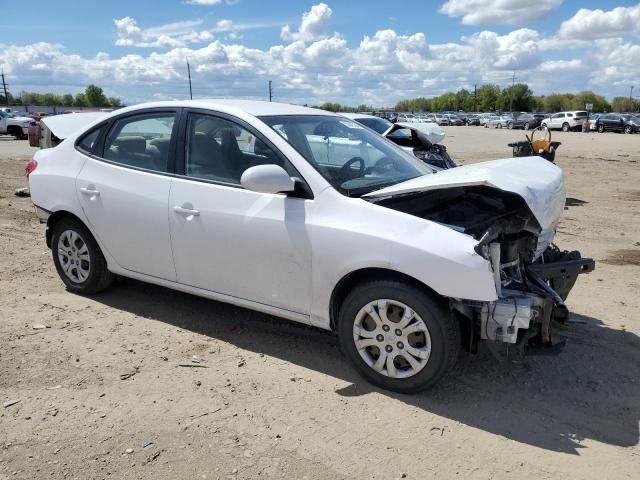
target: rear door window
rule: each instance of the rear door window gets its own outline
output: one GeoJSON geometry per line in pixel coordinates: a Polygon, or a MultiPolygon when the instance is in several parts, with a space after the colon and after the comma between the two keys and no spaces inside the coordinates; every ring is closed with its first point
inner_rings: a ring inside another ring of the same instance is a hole
{"type": "Polygon", "coordinates": [[[123,118],[115,121],[109,132],[105,141],[103,158],[119,164],[160,172],[169,172],[169,150],[176,114],[172,112],[157,113],[137,115],[123,118]]]}

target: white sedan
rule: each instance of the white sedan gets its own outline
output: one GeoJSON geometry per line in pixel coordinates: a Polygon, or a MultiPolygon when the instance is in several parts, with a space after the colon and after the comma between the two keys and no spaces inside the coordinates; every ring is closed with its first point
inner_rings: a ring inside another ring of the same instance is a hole
{"type": "Polygon", "coordinates": [[[516,344],[521,347],[552,346],[551,320],[567,316],[563,301],[578,274],[593,269],[593,261],[549,247],[566,198],[561,171],[555,165],[538,157],[498,160],[438,172],[379,135],[346,118],[323,111],[277,103],[223,100],[147,103],[116,111],[70,135],[56,147],[39,151],[26,168],[37,215],[47,224],[46,241],[61,279],[72,293],[93,294],[107,288],[120,275],[264,312],[337,332],[347,357],[368,380],[384,388],[402,392],[418,391],[434,384],[454,366],[461,346],[473,350],[480,340],[498,349],[516,344]]]}

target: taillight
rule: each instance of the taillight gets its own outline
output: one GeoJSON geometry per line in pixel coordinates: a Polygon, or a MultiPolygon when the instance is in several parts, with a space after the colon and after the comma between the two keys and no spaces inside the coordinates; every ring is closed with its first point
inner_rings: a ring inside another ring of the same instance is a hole
{"type": "Polygon", "coordinates": [[[38,164],[36,160],[35,159],[31,159],[33,160],[29,161],[25,168],[25,173],[27,177],[37,168],[38,164]]]}

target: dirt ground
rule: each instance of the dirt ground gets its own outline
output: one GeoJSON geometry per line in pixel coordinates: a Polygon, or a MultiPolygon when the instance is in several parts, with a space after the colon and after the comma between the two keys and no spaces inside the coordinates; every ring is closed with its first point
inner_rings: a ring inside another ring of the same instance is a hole
{"type": "MultiPolygon", "coordinates": [[[[109,291],[89,298],[65,292],[44,242],[44,228],[33,215],[29,198],[14,197],[13,190],[24,185],[23,168],[33,151],[25,143],[0,136],[0,400],[20,402],[0,409],[0,479],[70,478],[237,479],[273,478],[320,479],[466,478],[599,479],[640,478],[640,135],[557,133],[553,138],[562,142],[556,162],[565,172],[569,198],[556,243],[566,249],[577,249],[598,261],[595,272],[580,279],[569,299],[573,322],[561,332],[569,341],[560,356],[534,356],[516,364],[499,364],[483,349],[477,356],[463,354],[454,372],[433,389],[418,395],[397,395],[369,386],[347,365],[332,334],[132,280],[122,280],[109,291]],[[204,367],[180,367],[195,355],[204,367]]],[[[451,127],[444,142],[455,160],[466,163],[510,156],[508,142],[525,138],[522,131],[490,130],[478,127],[451,127]]]]}

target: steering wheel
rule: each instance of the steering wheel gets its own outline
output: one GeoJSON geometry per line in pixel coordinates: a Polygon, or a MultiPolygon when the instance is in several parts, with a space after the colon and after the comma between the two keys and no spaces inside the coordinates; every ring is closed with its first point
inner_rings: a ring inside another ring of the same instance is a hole
{"type": "Polygon", "coordinates": [[[344,164],[339,170],[338,175],[342,181],[350,180],[350,179],[364,176],[365,170],[365,162],[363,158],[359,157],[353,157],[344,164]],[[359,163],[358,175],[355,177],[353,176],[351,166],[356,163],[359,163]]]}

